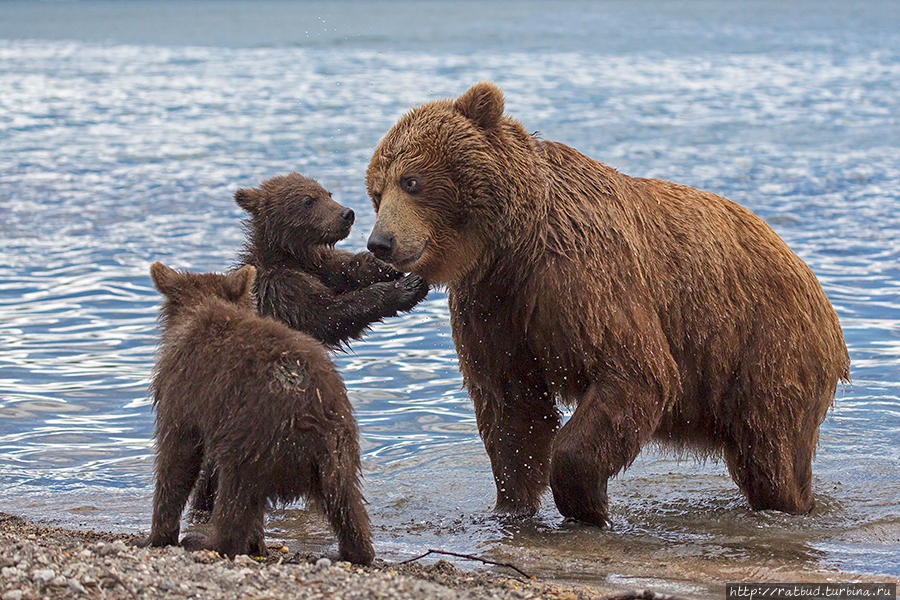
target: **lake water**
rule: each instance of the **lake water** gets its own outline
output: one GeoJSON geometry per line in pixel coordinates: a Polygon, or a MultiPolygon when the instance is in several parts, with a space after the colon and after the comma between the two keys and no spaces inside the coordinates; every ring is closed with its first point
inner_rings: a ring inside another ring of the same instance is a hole
{"type": "MultiPolygon", "coordinates": [[[[361,249],[375,219],[363,186],[364,169],[377,140],[407,108],[431,99],[458,95],[476,80],[492,79],[505,89],[508,112],[548,139],[562,141],[631,175],[667,178],[723,194],[761,215],[815,271],[839,314],[852,358],[853,383],[842,388],[824,425],[814,471],[815,513],[801,517],[751,512],[720,462],[699,463],[649,449],[610,486],[612,528],[605,531],[563,523],[548,495],[538,518],[517,523],[491,515],[493,480],[456,364],[444,292],[436,290],[410,314],[387,321],[335,359],[346,381],[361,429],[366,491],[379,555],[396,561],[433,546],[513,561],[540,574],[604,587],[645,586],[692,595],[719,594],[721,581],[845,578],[842,573],[900,578],[900,41],[900,14],[896,2],[616,3],[468,3],[92,2],[0,3],[0,510],[69,526],[128,531],[148,530],[152,489],[152,414],[146,389],[155,351],[157,298],[147,268],[155,260],[200,271],[230,267],[242,237],[233,190],[294,169],[317,179],[358,216],[345,248],[361,249]]],[[[299,506],[272,512],[268,533],[297,549],[334,549],[325,523],[299,506]]]]}

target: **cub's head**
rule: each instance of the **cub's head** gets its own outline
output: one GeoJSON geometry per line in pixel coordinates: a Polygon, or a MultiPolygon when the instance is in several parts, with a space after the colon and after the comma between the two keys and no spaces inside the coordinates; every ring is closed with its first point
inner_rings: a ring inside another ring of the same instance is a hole
{"type": "Polygon", "coordinates": [[[530,137],[518,122],[503,115],[504,101],[501,90],[491,83],[478,83],[455,100],[436,101],[416,108],[401,118],[379,143],[369,164],[365,183],[378,218],[368,241],[368,248],[378,257],[391,263],[399,270],[415,272],[432,284],[452,284],[475,267],[489,249],[496,247],[496,233],[505,227],[509,197],[516,194],[520,173],[527,172],[532,156],[530,137]]]}
{"type": "Polygon", "coordinates": [[[154,262],[150,269],[151,278],[157,290],[165,297],[160,315],[163,326],[184,312],[207,300],[214,298],[230,303],[251,311],[255,311],[256,306],[252,291],[256,271],[253,266],[247,265],[236,271],[227,274],[209,273],[178,272],[159,262],[154,262]]]}
{"type": "Polygon", "coordinates": [[[301,254],[304,250],[316,245],[332,245],[348,236],[354,220],[354,211],[333,201],[330,193],[315,181],[297,173],[290,174],[265,180],[258,188],[239,189],[235,194],[235,202],[250,214],[252,227],[257,234],[261,234],[264,242],[294,254],[301,254]]]}

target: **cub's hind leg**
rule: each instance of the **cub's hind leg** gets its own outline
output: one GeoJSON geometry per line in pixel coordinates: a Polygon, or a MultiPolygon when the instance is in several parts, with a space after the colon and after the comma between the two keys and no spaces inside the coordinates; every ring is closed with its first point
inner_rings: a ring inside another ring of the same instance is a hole
{"type": "Polygon", "coordinates": [[[174,545],[178,543],[181,514],[199,473],[202,457],[202,443],[196,432],[180,430],[175,428],[161,428],[156,432],[158,450],[155,463],[156,481],[151,533],[147,543],[154,546],[174,545]]]}
{"type": "Polygon", "coordinates": [[[266,498],[254,480],[254,474],[247,473],[241,476],[232,469],[220,464],[218,477],[219,483],[211,519],[213,533],[208,542],[207,547],[231,558],[239,554],[266,555],[263,535],[264,512],[266,507],[266,498]]]}

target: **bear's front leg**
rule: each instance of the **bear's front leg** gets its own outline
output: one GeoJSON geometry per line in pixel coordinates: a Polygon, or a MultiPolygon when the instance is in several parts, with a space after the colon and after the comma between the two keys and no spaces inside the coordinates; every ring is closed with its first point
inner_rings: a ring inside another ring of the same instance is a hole
{"type": "Polygon", "coordinates": [[[568,422],[560,429],[552,445],[550,484],[557,507],[564,517],[603,527],[608,521],[607,480],[631,464],[655,430],[663,413],[665,404],[655,386],[610,377],[609,382],[590,386],[568,422]]]}
{"type": "Polygon", "coordinates": [[[314,273],[320,278],[323,283],[336,292],[341,293],[362,289],[376,283],[397,280],[405,274],[396,270],[388,264],[376,258],[372,253],[365,251],[354,254],[338,249],[328,248],[315,249],[311,267],[314,273]]]}
{"type": "Polygon", "coordinates": [[[388,264],[376,258],[371,252],[363,251],[345,258],[340,270],[343,275],[345,288],[349,290],[360,289],[376,283],[398,280],[405,274],[396,270],[388,264]]]}
{"type": "Polygon", "coordinates": [[[473,400],[479,430],[490,458],[497,491],[496,511],[529,516],[536,513],[540,505],[541,494],[547,486],[551,443],[560,423],[559,413],[551,395],[543,384],[535,380],[529,381],[523,379],[495,387],[469,384],[469,391],[473,400]]]}

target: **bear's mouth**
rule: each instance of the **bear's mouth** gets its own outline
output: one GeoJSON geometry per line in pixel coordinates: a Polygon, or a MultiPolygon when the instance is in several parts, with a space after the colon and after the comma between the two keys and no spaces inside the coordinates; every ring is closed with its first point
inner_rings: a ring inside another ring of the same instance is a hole
{"type": "Polygon", "coordinates": [[[349,234],[351,230],[351,226],[349,225],[337,232],[330,232],[323,234],[320,243],[323,245],[333,247],[338,242],[346,238],[349,234]]]}
{"type": "Polygon", "coordinates": [[[419,250],[412,255],[404,259],[396,259],[392,261],[393,265],[399,270],[403,272],[409,272],[410,268],[421,259],[428,245],[428,238],[426,238],[419,250]]]}

